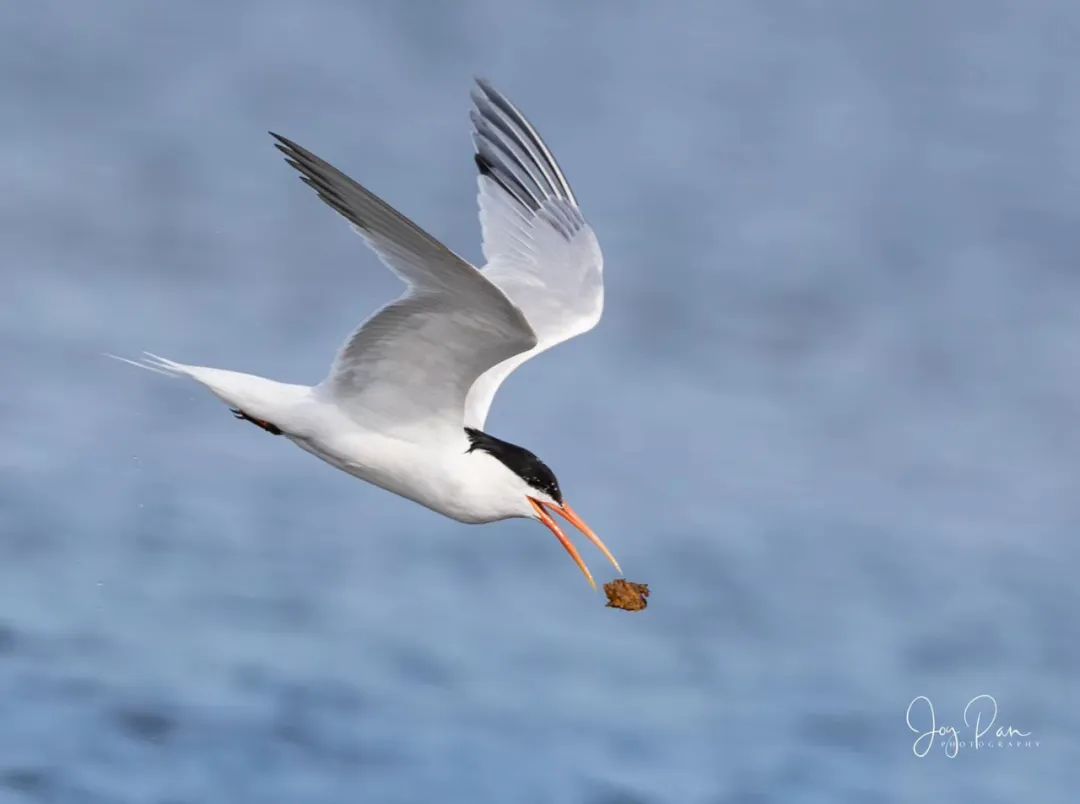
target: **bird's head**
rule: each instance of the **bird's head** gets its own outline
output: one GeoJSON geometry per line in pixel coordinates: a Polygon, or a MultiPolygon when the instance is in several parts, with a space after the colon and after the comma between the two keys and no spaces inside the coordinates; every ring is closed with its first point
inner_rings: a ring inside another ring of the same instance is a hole
{"type": "Polygon", "coordinates": [[[557,480],[551,469],[529,450],[501,440],[473,428],[465,428],[470,443],[469,452],[482,451],[499,461],[509,474],[504,473],[508,488],[507,492],[514,500],[514,505],[519,507],[516,514],[541,521],[556,537],[594,588],[596,584],[591,573],[576,548],[550,514],[557,513],[581,531],[611,562],[621,574],[619,564],[604,543],[564,500],[557,480]]]}

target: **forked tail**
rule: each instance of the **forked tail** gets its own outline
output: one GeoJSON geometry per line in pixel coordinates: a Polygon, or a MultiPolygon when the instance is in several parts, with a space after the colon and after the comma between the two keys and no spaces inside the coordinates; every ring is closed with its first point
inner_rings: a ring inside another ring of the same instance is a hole
{"type": "Polygon", "coordinates": [[[180,363],[145,351],[141,359],[134,360],[110,354],[106,355],[119,361],[167,376],[191,378],[204,386],[243,417],[259,424],[269,430],[268,424],[284,429],[292,423],[299,405],[310,397],[311,389],[307,386],[282,383],[259,376],[227,370],[180,363]]]}
{"type": "Polygon", "coordinates": [[[179,377],[195,377],[189,370],[190,367],[149,352],[143,351],[144,358],[134,360],[109,353],[105,353],[106,356],[131,365],[152,371],[166,376],[179,377]]]}

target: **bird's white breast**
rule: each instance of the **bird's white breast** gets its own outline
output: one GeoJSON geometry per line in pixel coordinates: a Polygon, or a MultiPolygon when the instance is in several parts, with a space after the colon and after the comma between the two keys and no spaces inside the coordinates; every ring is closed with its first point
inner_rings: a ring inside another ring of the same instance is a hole
{"type": "Polygon", "coordinates": [[[483,452],[469,452],[469,444],[463,428],[457,431],[439,426],[412,426],[396,433],[366,429],[331,404],[312,400],[311,405],[285,433],[297,445],[343,471],[461,522],[481,523],[528,515],[527,501],[517,486],[519,480],[495,459],[483,452]]]}

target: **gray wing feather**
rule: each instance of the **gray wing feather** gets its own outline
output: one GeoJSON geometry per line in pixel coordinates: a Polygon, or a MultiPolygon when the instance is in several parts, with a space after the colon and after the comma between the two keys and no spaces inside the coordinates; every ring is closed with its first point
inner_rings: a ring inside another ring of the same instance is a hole
{"type": "Polygon", "coordinates": [[[286,159],[323,201],[349,220],[378,256],[410,286],[404,295],[369,318],[349,338],[338,354],[328,376],[320,388],[356,419],[386,432],[404,431],[421,423],[461,428],[467,391],[481,374],[503,360],[533,347],[538,340],[521,311],[482,273],[378,197],[328,163],[288,139],[274,134],[286,159]]]}

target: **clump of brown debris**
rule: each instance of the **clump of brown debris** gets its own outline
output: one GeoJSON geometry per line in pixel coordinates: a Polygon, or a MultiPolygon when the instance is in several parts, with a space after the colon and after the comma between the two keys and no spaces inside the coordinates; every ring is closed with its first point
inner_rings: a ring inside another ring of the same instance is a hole
{"type": "Polygon", "coordinates": [[[649,594],[648,584],[635,583],[619,578],[604,585],[604,590],[608,599],[607,606],[628,611],[640,611],[647,607],[647,598],[649,594]]]}

